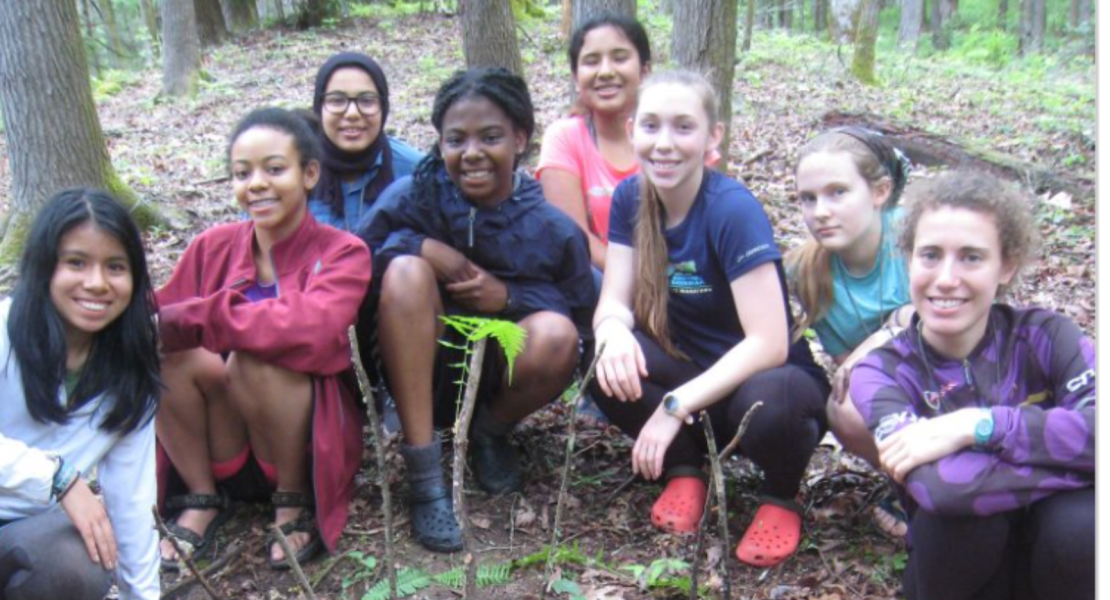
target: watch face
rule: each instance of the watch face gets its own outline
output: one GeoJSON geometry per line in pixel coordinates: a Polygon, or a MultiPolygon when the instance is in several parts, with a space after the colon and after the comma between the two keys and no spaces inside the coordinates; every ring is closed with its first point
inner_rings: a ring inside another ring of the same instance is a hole
{"type": "Polygon", "coordinates": [[[667,395],[664,400],[664,410],[671,414],[676,414],[678,410],[678,400],[675,396],[671,395],[667,395]]]}

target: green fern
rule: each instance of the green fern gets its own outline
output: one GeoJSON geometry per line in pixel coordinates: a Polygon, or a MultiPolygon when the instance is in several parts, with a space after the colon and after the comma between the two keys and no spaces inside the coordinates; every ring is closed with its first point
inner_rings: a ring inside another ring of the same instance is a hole
{"type": "MultiPolygon", "coordinates": [[[[463,348],[440,339],[440,343],[450,348],[461,349],[469,355],[471,345],[478,340],[492,337],[502,349],[508,366],[508,378],[511,385],[513,374],[514,362],[523,350],[527,336],[527,331],[514,322],[488,318],[453,315],[444,315],[439,318],[447,325],[468,339],[466,344],[463,348]]],[[[465,373],[462,379],[465,380],[465,373]]]]}
{"type": "MultiPolygon", "coordinates": [[[[513,561],[492,565],[483,564],[478,566],[476,581],[478,587],[489,587],[510,582],[513,569],[513,561]]],[[[460,566],[436,575],[432,577],[434,582],[456,589],[461,589],[465,584],[465,566],[460,566]]]]}
{"type": "MultiPolygon", "coordinates": [[[[420,569],[406,567],[397,572],[397,591],[399,597],[411,596],[418,591],[431,585],[432,579],[426,572],[420,569]]],[[[390,591],[388,577],[376,584],[363,595],[361,600],[387,600],[390,596],[390,591]]]]}

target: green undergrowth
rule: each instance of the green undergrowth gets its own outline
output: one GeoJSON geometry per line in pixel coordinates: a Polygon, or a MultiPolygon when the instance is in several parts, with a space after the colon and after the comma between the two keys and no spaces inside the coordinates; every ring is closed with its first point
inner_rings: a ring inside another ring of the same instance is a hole
{"type": "MultiPolygon", "coordinates": [[[[576,544],[562,545],[553,550],[548,546],[536,552],[518,559],[478,565],[476,583],[478,588],[486,589],[507,584],[513,581],[516,574],[526,569],[543,568],[553,551],[552,562],[561,568],[559,577],[550,582],[550,589],[558,597],[574,600],[584,600],[583,591],[577,579],[576,569],[591,568],[606,572],[615,578],[634,584],[643,591],[688,596],[690,588],[690,564],[679,559],[663,557],[655,559],[647,565],[629,563],[617,565],[603,560],[601,550],[594,556],[589,556],[576,544]]],[[[388,578],[375,557],[359,552],[349,552],[343,557],[356,562],[356,569],[342,579],[342,597],[363,600],[385,600],[390,594],[388,578]],[[358,585],[376,577],[376,581],[360,596],[350,594],[358,585]]],[[[417,567],[403,567],[397,571],[397,596],[402,598],[414,596],[418,593],[436,585],[458,591],[465,586],[465,565],[461,565],[436,574],[417,567]]],[[[710,598],[710,590],[705,586],[699,586],[698,598],[710,598]]]]}

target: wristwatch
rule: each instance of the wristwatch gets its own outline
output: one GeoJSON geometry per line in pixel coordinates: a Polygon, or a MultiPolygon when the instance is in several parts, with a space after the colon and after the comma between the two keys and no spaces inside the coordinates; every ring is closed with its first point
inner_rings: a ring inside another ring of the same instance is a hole
{"type": "Polygon", "coordinates": [[[979,449],[984,449],[990,441],[993,434],[995,425],[991,409],[982,407],[979,420],[976,422],[974,430],[974,446],[979,449]]]}
{"type": "Polygon", "coordinates": [[[662,406],[666,413],[677,418],[681,421],[687,424],[692,424],[694,420],[693,416],[683,407],[681,401],[675,393],[669,391],[663,398],[662,406]]]}

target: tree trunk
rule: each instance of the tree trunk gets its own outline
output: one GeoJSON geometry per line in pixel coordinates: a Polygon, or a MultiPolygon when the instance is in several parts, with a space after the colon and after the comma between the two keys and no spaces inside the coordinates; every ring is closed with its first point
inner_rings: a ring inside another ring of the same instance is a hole
{"type": "Polygon", "coordinates": [[[943,0],[931,0],[931,22],[933,42],[934,48],[938,50],[947,50],[949,46],[949,42],[948,33],[944,26],[945,25],[944,12],[942,5],[943,0]]]}
{"type": "Polygon", "coordinates": [[[792,23],[792,10],[793,12],[792,0],[779,0],[779,27],[785,29],[790,30],[792,23]]]}
{"type": "MultiPolygon", "coordinates": [[[[0,263],[11,264],[17,259],[26,237],[30,219],[44,202],[61,189],[77,186],[95,186],[109,191],[128,204],[136,203],[136,197],[119,179],[112,167],[94,103],[78,20],[77,5],[71,0],[50,2],[0,2],[0,111],[4,115],[11,174],[11,214],[0,245],[0,263]]],[[[146,224],[150,225],[152,212],[148,207],[135,215],[146,224]]]]}
{"type": "Polygon", "coordinates": [[[635,18],[636,14],[636,0],[571,0],[573,17],[572,22],[574,28],[600,14],[608,12],[635,18]]]}
{"type": "Polygon", "coordinates": [[[286,18],[284,8],[284,0],[275,0],[274,5],[275,13],[277,22],[284,23],[286,18]]]}
{"type": "Polygon", "coordinates": [[[157,14],[152,0],[141,0],[141,9],[144,21],[150,37],[151,47],[151,56],[156,61],[160,58],[160,37],[157,19],[157,14]]]}
{"type": "Polygon", "coordinates": [[[864,0],[859,19],[856,32],[856,38],[851,71],[860,82],[867,85],[872,85],[876,83],[874,71],[875,59],[875,45],[877,37],[879,10],[879,0],[864,0]]]}
{"type": "Polygon", "coordinates": [[[725,131],[719,148],[722,158],[717,168],[727,172],[729,162],[731,135],[733,85],[736,59],[737,13],[737,0],[702,0],[698,2],[680,2],[675,6],[672,39],[672,58],[681,67],[705,74],[712,84],[720,100],[718,119],[725,125],[725,131]]]}
{"type": "Polygon", "coordinates": [[[208,47],[220,44],[229,35],[225,24],[219,0],[196,0],[194,5],[196,14],[198,38],[202,47],[208,47]]]}
{"type": "Polygon", "coordinates": [[[222,5],[224,13],[224,18],[229,30],[234,31],[242,31],[250,29],[258,25],[258,15],[257,6],[255,0],[223,0],[222,5]]]}
{"type": "Polygon", "coordinates": [[[200,54],[194,0],[163,0],[163,93],[172,96],[183,96],[192,97],[196,94],[200,68],[200,54]]]}
{"type": "Polygon", "coordinates": [[[830,33],[834,42],[841,44],[852,42],[856,39],[857,25],[861,9],[862,0],[830,0],[830,33]]]}
{"type": "Polygon", "coordinates": [[[958,0],[936,0],[940,8],[941,20],[942,23],[947,23],[958,13],[958,0]]]}
{"type": "Polygon", "coordinates": [[[921,33],[924,11],[924,0],[902,0],[901,14],[899,32],[899,44],[908,47],[915,50],[921,33]]]}
{"type": "Polygon", "coordinates": [[[1079,22],[1080,25],[1091,25],[1091,35],[1093,39],[1095,29],[1093,25],[1094,0],[1080,0],[1080,5],[1079,9],[1080,13],[1079,22]]]}
{"type": "Polygon", "coordinates": [[[828,0],[813,0],[814,4],[813,10],[814,16],[814,32],[819,38],[823,32],[827,30],[827,4],[828,0]]]}
{"type": "Polygon", "coordinates": [[[111,57],[110,61],[114,68],[122,70],[125,66],[125,52],[120,34],[118,23],[112,0],[101,0],[103,11],[104,22],[106,27],[111,57]]]}
{"type": "Polygon", "coordinates": [[[1074,30],[1078,28],[1080,20],[1080,8],[1081,0],[1070,0],[1070,4],[1068,16],[1068,25],[1071,30],[1074,30]]]}
{"type": "Polygon", "coordinates": [[[663,13],[673,18],[675,6],[678,2],[678,0],[660,0],[660,8],[663,13]]]}
{"type": "Polygon", "coordinates": [[[1007,28],[1008,0],[999,0],[998,9],[998,29],[1005,31],[1007,28]]]}
{"type": "Polygon", "coordinates": [[[510,4],[503,0],[459,0],[464,42],[464,52],[468,68],[485,67],[500,67],[505,68],[520,76],[524,76],[521,57],[516,36],[515,23],[510,4]]]}
{"type": "Polygon", "coordinates": [[[101,70],[102,72],[95,43],[96,37],[96,30],[91,18],[89,7],[89,0],[81,0],[81,14],[85,27],[85,41],[87,45],[90,71],[93,77],[99,77],[101,70]]]}
{"type": "Polygon", "coordinates": [[[852,125],[864,127],[882,133],[916,165],[987,172],[1032,188],[1037,192],[1066,192],[1078,198],[1093,198],[1095,194],[1095,173],[1083,174],[1069,170],[1057,172],[1040,164],[1024,161],[974,142],[956,137],[936,135],[907,123],[895,121],[872,113],[850,113],[832,111],[822,116],[821,130],[852,125]]]}
{"type": "Polygon", "coordinates": [[[299,30],[306,30],[312,28],[319,27],[329,15],[329,6],[327,0],[302,0],[301,4],[297,7],[294,22],[294,27],[299,30]]]}
{"type": "Polygon", "coordinates": [[[1045,27],[1045,5],[1044,0],[1024,0],[1021,33],[1021,50],[1024,55],[1042,52],[1045,27]]]}
{"type": "Polygon", "coordinates": [[[573,14],[573,7],[572,0],[561,0],[561,17],[560,30],[563,38],[568,41],[572,32],[573,14]]]}
{"type": "Polygon", "coordinates": [[[750,51],[752,43],[752,38],[754,26],[756,10],[756,0],[746,0],[746,11],[744,29],[744,36],[742,44],[742,50],[746,52],[750,51]]]}

